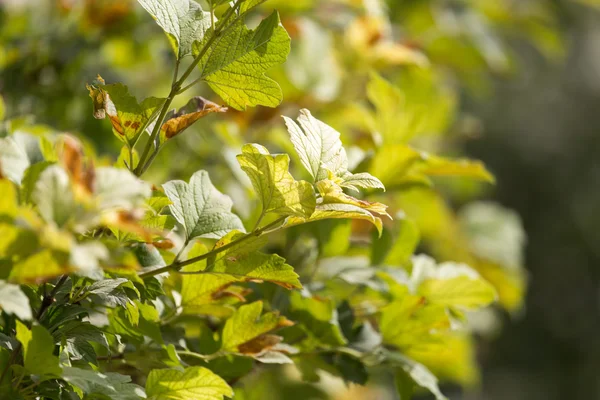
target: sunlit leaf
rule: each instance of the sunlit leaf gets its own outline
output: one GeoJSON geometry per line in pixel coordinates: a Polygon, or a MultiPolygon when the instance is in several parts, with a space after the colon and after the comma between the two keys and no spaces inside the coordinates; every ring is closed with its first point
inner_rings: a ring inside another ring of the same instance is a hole
{"type": "MultiPolygon", "coordinates": [[[[239,19],[212,43],[203,55],[199,64],[202,79],[230,106],[239,110],[243,110],[248,106],[255,106],[260,105],[272,107],[279,105],[282,100],[282,94],[281,89],[275,81],[265,76],[267,70],[285,61],[290,49],[290,39],[287,33],[280,23],[278,14],[274,13],[267,18],[263,20],[255,30],[249,30],[244,24],[243,20],[239,19]]],[[[194,44],[193,49],[194,56],[198,55],[202,48],[208,44],[208,34],[203,41],[194,44]]]]}
{"type": "MultiPolygon", "coordinates": [[[[189,127],[201,118],[209,114],[217,112],[222,113],[227,111],[227,107],[222,107],[199,96],[197,96],[189,100],[187,104],[176,112],[173,110],[167,115],[160,131],[160,141],[163,143],[179,134],[189,127]]],[[[148,129],[150,132],[154,125],[150,124],[148,129]]]]}
{"type": "Polygon", "coordinates": [[[247,353],[260,353],[259,347],[264,348],[274,344],[268,339],[263,341],[261,347],[256,340],[259,337],[278,328],[292,325],[290,321],[274,312],[269,312],[262,315],[263,304],[261,300],[250,304],[242,306],[227,321],[223,330],[222,339],[222,348],[225,350],[247,353]],[[254,340],[255,349],[251,351],[249,343],[254,340]]]}
{"type": "Polygon", "coordinates": [[[242,150],[242,154],[237,156],[238,161],[243,169],[248,175],[261,201],[264,213],[272,212],[281,215],[296,215],[307,218],[313,213],[316,205],[316,198],[314,190],[311,184],[305,181],[296,181],[289,172],[289,158],[287,154],[272,155],[263,146],[255,144],[246,144],[242,150]]]}
{"type": "Polygon", "coordinates": [[[184,227],[187,240],[200,237],[211,238],[219,238],[233,230],[244,230],[243,224],[237,216],[231,212],[232,202],[229,197],[219,192],[212,184],[206,171],[197,171],[191,178],[189,184],[183,181],[170,181],[163,185],[166,195],[172,203],[169,207],[176,220],[184,227]]]}
{"type": "Polygon", "coordinates": [[[146,382],[146,393],[149,400],[223,400],[225,396],[229,397],[233,397],[233,392],[229,385],[220,377],[208,369],[201,367],[188,367],[182,371],[173,369],[160,369],[151,371],[146,382]]]}
{"type": "Polygon", "coordinates": [[[141,398],[146,398],[143,388],[135,384],[131,383],[131,377],[112,372],[100,372],[78,368],[70,367],[63,367],[63,379],[79,389],[86,395],[92,397],[100,396],[109,398],[115,400],[137,400],[141,398]]]}
{"type": "Polygon", "coordinates": [[[105,95],[104,103],[105,113],[109,118],[113,127],[113,131],[117,138],[130,146],[134,145],[146,127],[154,118],[165,100],[153,97],[147,98],[140,103],[138,103],[137,99],[129,93],[127,86],[118,83],[116,84],[104,85],[89,90],[97,90],[105,95]]]}
{"type": "Polygon", "coordinates": [[[197,41],[202,41],[206,32],[211,24],[210,12],[204,12],[199,4],[193,0],[137,0],[147,12],[150,13],[160,27],[165,31],[178,58],[181,58],[191,53],[193,43],[197,41]]]}
{"type": "Polygon", "coordinates": [[[55,345],[52,337],[45,328],[35,323],[30,330],[23,324],[17,320],[17,331],[16,338],[22,343],[24,358],[24,366],[31,374],[38,375],[43,379],[47,379],[61,376],[63,370],[59,365],[58,357],[53,354],[55,345]]]}

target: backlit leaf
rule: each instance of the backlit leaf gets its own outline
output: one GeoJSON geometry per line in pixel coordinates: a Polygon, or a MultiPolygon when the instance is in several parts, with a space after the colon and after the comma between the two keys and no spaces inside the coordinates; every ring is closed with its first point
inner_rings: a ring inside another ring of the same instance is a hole
{"type": "MultiPolygon", "coordinates": [[[[204,54],[199,64],[202,79],[230,106],[239,110],[243,110],[248,106],[255,106],[260,105],[272,107],[279,105],[282,100],[282,94],[281,89],[275,81],[265,76],[267,70],[285,61],[290,50],[290,39],[287,33],[280,23],[278,14],[274,13],[267,18],[263,20],[255,30],[248,30],[241,18],[215,40],[204,54]]],[[[195,57],[208,42],[208,34],[203,41],[195,43],[193,47],[195,57]]]]}
{"type": "MultiPolygon", "coordinates": [[[[241,306],[227,321],[223,330],[222,339],[222,349],[230,351],[237,351],[241,352],[241,348],[249,342],[261,336],[278,328],[293,324],[285,318],[274,312],[269,312],[261,315],[263,307],[262,301],[258,301],[251,304],[241,306]]],[[[268,340],[263,343],[263,348],[267,346],[268,340]]]]}
{"type": "Polygon", "coordinates": [[[135,97],[130,94],[128,88],[122,84],[118,83],[116,84],[104,85],[89,90],[97,90],[101,93],[105,93],[105,102],[104,100],[105,113],[109,116],[114,132],[118,139],[131,146],[136,143],[141,134],[149,123],[153,120],[164,102],[164,99],[152,97],[144,99],[140,104],[135,97]]]}
{"type": "Polygon", "coordinates": [[[38,375],[43,378],[61,377],[62,372],[58,358],[53,354],[55,345],[52,337],[44,327],[34,324],[30,330],[18,320],[17,323],[17,332],[16,337],[21,343],[23,347],[24,361],[24,366],[31,374],[38,375]]]}
{"type": "Polygon", "coordinates": [[[303,165],[316,182],[326,179],[335,180],[340,186],[355,190],[359,188],[369,188],[386,189],[380,180],[368,173],[351,174],[348,170],[348,157],[340,139],[340,133],[325,123],[313,117],[308,110],[302,109],[297,120],[298,124],[288,117],[283,116],[295,149],[298,154],[303,165]]]}
{"type": "Polygon", "coordinates": [[[146,382],[146,394],[150,400],[223,400],[224,396],[233,397],[233,391],[227,383],[220,377],[208,369],[201,367],[188,367],[182,371],[173,369],[160,369],[151,371],[146,382]]]}
{"type": "MultiPolygon", "coordinates": [[[[209,114],[217,112],[222,113],[227,111],[227,108],[220,106],[201,97],[197,96],[189,100],[187,104],[176,112],[173,109],[167,116],[161,128],[160,137],[161,144],[174,137],[182,132],[201,118],[209,114]]],[[[150,124],[147,130],[151,131],[154,124],[150,124]]]]}
{"type": "Polygon", "coordinates": [[[266,148],[257,144],[246,144],[242,149],[242,154],[237,156],[238,161],[251,180],[255,190],[260,197],[264,213],[272,212],[281,215],[296,215],[307,218],[313,213],[316,205],[316,197],[312,185],[305,181],[296,181],[289,172],[289,158],[288,154],[271,155],[266,148]]]}

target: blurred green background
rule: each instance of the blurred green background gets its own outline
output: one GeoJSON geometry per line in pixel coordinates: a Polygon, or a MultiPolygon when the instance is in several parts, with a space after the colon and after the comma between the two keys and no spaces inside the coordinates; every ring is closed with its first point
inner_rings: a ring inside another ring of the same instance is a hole
{"type": "MultiPolygon", "coordinates": [[[[596,231],[600,223],[600,156],[600,15],[593,1],[555,0],[338,0],[270,0],[267,7],[278,9],[292,38],[292,53],[285,66],[270,74],[283,86],[285,102],[278,110],[259,108],[198,124],[161,153],[147,178],[156,183],[175,177],[186,177],[201,166],[210,170],[215,179],[232,173],[217,167],[232,159],[228,151],[214,152],[220,144],[236,145],[241,139],[282,145],[279,115],[304,106],[331,117],[327,120],[337,127],[351,126],[356,115],[347,106],[348,100],[365,96],[360,91],[372,68],[391,77],[400,85],[404,76],[417,76],[429,83],[414,89],[432,133],[445,133],[442,146],[425,138],[420,145],[481,159],[498,178],[495,188],[464,185],[447,189],[456,207],[472,197],[489,198],[519,212],[528,237],[525,258],[529,279],[523,307],[511,313],[501,313],[503,322],[494,334],[482,337],[477,348],[482,374],[480,387],[467,393],[447,391],[451,399],[494,400],[600,399],[600,237],[596,231]],[[453,121],[444,121],[450,108],[453,121]]],[[[39,124],[36,130],[53,129],[77,134],[92,142],[100,155],[115,160],[120,147],[106,122],[94,120],[86,86],[99,74],[108,82],[125,82],[139,98],[168,93],[172,68],[172,52],[159,29],[133,0],[0,0],[0,93],[5,99],[7,117],[39,124]]],[[[199,87],[193,91],[219,102],[206,88],[199,87]]],[[[352,398],[369,398],[374,395],[357,393],[352,398]]],[[[252,210],[237,209],[244,216],[252,210]]]]}

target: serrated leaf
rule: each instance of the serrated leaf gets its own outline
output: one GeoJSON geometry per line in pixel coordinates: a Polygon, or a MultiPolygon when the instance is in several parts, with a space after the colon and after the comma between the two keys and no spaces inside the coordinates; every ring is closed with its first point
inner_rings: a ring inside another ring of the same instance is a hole
{"type": "Polygon", "coordinates": [[[99,396],[113,400],[137,400],[141,398],[146,398],[143,388],[135,384],[131,383],[131,377],[112,372],[100,372],[70,367],[63,367],[63,379],[72,385],[82,390],[86,397],[95,398],[99,396]]]}
{"type": "Polygon", "coordinates": [[[422,162],[417,164],[416,169],[419,173],[429,176],[450,176],[463,177],[482,180],[487,182],[494,183],[495,179],[491,173],[487,170],[482,162],[465,159],[450,159],[429,154],[422,153],[422,162]]]}
{"type": "Polygon", "coordinates": [[[189,184],[183,181],[170,181],[163,185],[166,195],[172,203],[169,207],[172,214],[185,230],[185,236],[188,241],[194,238],[213,238],[218,239],[233,230],[245,230],[241,221],[231,210],[233,203],[229,197],[219,192],[213,185],[206,171],[197,171],[191,178],[189,184]]]}
{"type": "MultiPolygon", "coordinates": [[[[230,285],[238,280],[238,278],[230,275],[220,274],[199,274],[193,275],[183,274],[181,277],[182,282],[181,301],[184,313],[193,314],[201,314],[213,309],[209,308],[210,305],[215,303],[216,295],[230,285]]],[[[207,249],[202,243],[196,243],[188,254],[188,259],[202,254],[207,253],[207,249]]],[[[203,271],[206,267],[206,259],[183,268],[183,272],[203,271]]]]}
{"type": "Polygon", "coordinates": [[[113,129],[113,131],[117,138],[130,146],[134,145],[146,127],[154,118],[165,100],[160,98],[151,97],[146,99],[139,103],[135,97],[130,94],[127,86],[117,83],[118,84],[102,85],[97,88],[89,86],[90,94],[94,91],[98,91],[105,96],[103,104],[105,109],[105,114],[109,116],[113,129]]]}
{"type": "Polygon", "coordinates": [[[316,182],[327,179],[333,180],[341,186],[354,190],[361,188],[373,188],[386,190],[384,186],[379,179],[366,172],[354,174],[348,171],[348,157],[340,139],[340,133],[325,123],[313,117],[308,109],[302,109],[297,120],[298,124],[288,117],[283,116],[295,149],[298,154],[303,165],[316,182]]]}
{"type": "Polygon", "coordinates": [[[292,325],[290,321],[274,312],[269,312],[261,315],[263,307],[262,301],[258,301],[250,304],[241,306],[225,324],[222,335],[222,349],[228,351],[247,353],[260,353],[262,349],[275,344],[268,340],[262,342],[262,347],[255,342],[255,346],[248,346],[250,342],[278,328],[292,325]],[[246,351],[243,350],[246,345],[246,351]]]}
{"type": "Polygon", "coordinates": [[[142,6],[155,20],[160,27],[165,31],[178,58],[181,58],[191,53],[192,44],[197,41],[202,41],[207,30],[211,25],[211,18],[210,13],[204,12],[199,4],[193,0],[137,0],[142,6]]]}
{"type": "Polygon", "coordinates": [[[296,215],[308,219],[314,211],[316,204],[316,198],[314,190],[311,184],[305,181],[296,181],[289,172],[289,158],[288,154],[271,155],[266,148],[257,144],[248,144],[243,146],[241,155],[237,156],[238,161],[243,169],[250,178],[255,190],[260,197],[264,213],[272,212],[281,215],[296,215]]]}
{"type": "MultiPolygon", "coordinates": [[[[227,250],[221,252],[217,255],[208,259],[208,266],[205,272],[210,273],[231,275],[241,281],[251,281],[251,280],[271,282],[288,289],[297,288],[302,288],[297,275],[291,266],[285,263],[285,259],[275,254],[266,254],[257,250],[263,242],[259,239],[253,239],[246,240],[242,245],[232,247],[227,250]]],[[[217,242],[213,248],[216,249],[228,245],[243,236],[244,234],[237,231],[233,231],[228,234],[217,242]]]]}
{"type": "Polygon", "coordinates": [[[13,137],[7,137],[5,138],[0,138],[0,178],[6,178],[17,184],[20,184],[24,174],[30,163],[29,159],[25,151],[13,137]]]}
{"type": "MultiPolygon", "coordinates": [[[[240,18],[214,41],[202,57],[199,66],[201,73],[201,77],[227,104],[236,109],[243,110],[248,106],[262,105],[272,107],[279,105],[282,100],[282,94],[281,89],[275,81],[265,76],[267,70],[285,61],[290,50],[290,39],[285,29],[281,26],[278,14],[275,12],[263,20],[255,30],[249,30],[240,18]]],[[[203,41],[194,44],[193,50],[195,57],[208,43],[208,34],[203,41]]]]}
{"type": "Polygon", "coordinates": [[[315,181],[319,181],[323,179],[327,179],[331,173],[337,176],[343,175],[348,169],[348,162],[346,152],[342,145],[339,132],[311,115],[310,111],[306,109],[302,109],[298,118],[298,124],[288,117],[283,117],[295,148],[305,169],[309,172],[315,181]]]}
{"type": "Polygon", "coordinates": [[[22,292],[21,288],[17,285],[10,284],[4,281],[0,281],[0,309],[6,313],[15,315],[22,320],[28,320],[32,319],[32,314],[29,302],[29,298],[22,292]]]}
{"type": "Polygon", "coordinates": [[[22,343],[24,358],[24,365],[28,372],[35,375],[39,375],[43,379],[47,378],[60,377],[62,373],[58,358],[53,355],[55,344],[52,337],[44,327],[34,324],[30,330],[18,320],[16,323],[16,338],[22,343]]]}
{"type": "Polygon", "coordinates": [[[314,212],[310,218],[289,217],[286,222],[286,226],[291,226],[314,221],[326,219],[362,219],[373,223],[381,235],[382,227],[382,222],[379,215],[389,216],[386,210],[387,206],[381,203],[365,201],[346,195],[340,187],[334,182],[330,180],[322,180],[317,183],[317,187],[321,195],[314,212]]]}
{"type": "Polygon", "coordinates": [[[201,367],[189,367],[182,371],[171,369],[160,369],[151,371],[146,382],[146,392],[150,400],[223,400],[224,396],[233,397],[233,391],[229,385],[220,377],[208,369],[201,367]]]}

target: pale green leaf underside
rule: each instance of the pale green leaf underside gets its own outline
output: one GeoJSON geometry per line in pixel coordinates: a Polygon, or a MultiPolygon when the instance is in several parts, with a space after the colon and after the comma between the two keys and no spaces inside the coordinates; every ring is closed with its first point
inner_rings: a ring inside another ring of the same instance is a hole
{"type": "Polygon", "coordinates": [[[71,367],[63,367],[63,379],[82,390],[84,394],[94,397],[94,395],[106,396],[112,400],[137,400],[141,398],[146,398],[143,388],[135,384],[131,383],[131,377],[112,372],[100,372],[71,367]]]}
{"type": "Polygon", "coordinates": [[[257,144],[246,144],[242,150],[242,154],[237,156],[238,161],[243,169],[250,178],[256,192],[261,200],[264,213],[272,212],[281,215],[295,215],[308,218],[314,211],[316,204],[316,198],[314,190],[311,184],[305,181],[296,181],[289,172],[289,158],[288,154],[271,155],[266,148],[257,144]]]}
{"type": "Polygon", "coordinates": [[[379,179],[366,172],[354,174],[348,171],[348,160],[346,152],[340,139],[340,133],[328,125],[312,116],[309,110],[302,108],[296,122],[289,118],[284,116],[285,122],[295,149],[304,167],[316,182],[326,179],[334,179],[340,186],[354,190],[361,188],[373,188],[386,190],[384,186],[379,179]]]}
{"type": "Polygon", "coordinates": [[[26,169],[30,166],[30,162],[26,152],[13,137],[8,137],[6,138],[0,138],[0,178],[4,177],[17,184],[20,184],[26,169]]]}
{"type": "Polygon", "coordinates": [[[210,13],[204,12],[198,3],[193,0],[137,0],[147,12],[150,13],[157,23],[165,32],[170,40],[177,57],[181,58],[191,53],[192,45],[195,41],[201,41],[211,24],[211,20],[210,13]]]}
{"type": "Polygon", "coordinates": [[[23,320],[29,320],[32,318],[32,314],[28,298],[22,291],[18,285],[10,284],[0,280],[0,309],[9,314],[13,314],[23,320]]]}
{"type": "MultiPolygon", "coordinates": [[[[282,94],[281,89],[277,83],[264,75],[267,70],[285,61],[290,49],[290,37],[280,23],[278,13],[274,13],[267,18],[254,30],[249,30],[244,24],[241,18],[230,28],[214,41],[205,53],[199,64],[202,79],[230,106],[239,110],[243,110],[248,106],[255,106],[260,105],[272,107],[279,105],[282,100],[282,94]]],[[[204,41],[194,44],[194,55],[198,54],[207,43],[208,35],[204,41]]]]}
{"type": "Polygon", "coordinates": [[[233,203],[229,197],[219,192],[213,185],[206,171],[197,171],[191,178],[189,184],[179,180],[167,182],[163,187],[167,196],[172,203],[169,207],[172,214],[179,223],[184,227],[187,240],[201,237],[218,239],[233,230],[245,230],[241,221],[231,210],[233,203]]]}
{"type": "Polygon", "coordinates": [[[220,377],[208,369],[201,367],[189,367],[182,371],[171,369],[160,369],[151,371],[146,382],[146,390],[149,400],[223,400],[224,396],[233,397],[233,391],[227,383],[220,377]]]}

